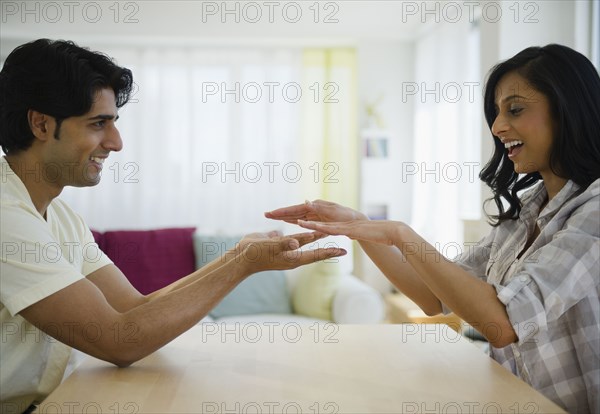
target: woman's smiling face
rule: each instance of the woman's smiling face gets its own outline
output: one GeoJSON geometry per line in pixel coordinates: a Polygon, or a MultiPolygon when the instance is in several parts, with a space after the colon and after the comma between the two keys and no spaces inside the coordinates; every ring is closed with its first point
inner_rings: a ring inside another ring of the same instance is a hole
{"type": "Polygon", "coordinates": [[[549,173],[554,175],[550,167],[550,156],[555,128],[555,122],[552,117],[549,100],[545,95],[531,87],[525,78],[514,71],[508,73],[501,78],[497,85],[495,103],[497,115],[492,126],[492,132],[505,145],[508,158],[513,161],[515,172],[522,174],[538,172],[544,177],[549,177],[549,173]]]}

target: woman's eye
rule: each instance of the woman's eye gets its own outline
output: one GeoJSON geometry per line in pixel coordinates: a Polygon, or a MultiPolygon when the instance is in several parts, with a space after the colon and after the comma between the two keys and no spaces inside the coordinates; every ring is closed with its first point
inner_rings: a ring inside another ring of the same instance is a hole
{"type": "Polygon", "coordinates": [[[524,108],[515,107],[517,108],[513,108],[509,109],[509,113],[512,115],[518,115],[523,109],[524,108]]]}

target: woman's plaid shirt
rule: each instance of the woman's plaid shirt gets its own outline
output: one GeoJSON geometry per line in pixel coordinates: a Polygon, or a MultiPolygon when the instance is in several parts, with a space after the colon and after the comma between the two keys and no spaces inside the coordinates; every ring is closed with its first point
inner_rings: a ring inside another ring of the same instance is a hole
{"type": "Polygon", "coordinates": [[[495,287],[500,301],[505,304],[509,318],[518,336],[518,341],[504,348],[491,348],[490,353],[495,360],[570,412],[599,412],[600,372],[600,183],[600,179],[592,183],[583,193],[576,195],[579,186],[569,181],[540,213],[540,207],[548,196],[542,182],[521,197],[523,206],[518,219],[505,221],[477,244],[467,250],[455,260],[463,268],[495,287]],[[537,223],[541,232],[529,248],[519,257],[537,223]]]}

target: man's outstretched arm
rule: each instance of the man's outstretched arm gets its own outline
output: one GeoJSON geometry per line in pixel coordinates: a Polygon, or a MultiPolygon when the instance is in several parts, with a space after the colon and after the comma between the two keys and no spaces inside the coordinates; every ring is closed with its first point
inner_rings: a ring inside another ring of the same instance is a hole
{"type": "MultiPolygon", "coordinates": [[[[191,275],[184,285],[148,300],[142,301],[138,306],[128,308],[141,298],[127,288],[128,282],[115,287],[106,293],[92,281],[95,277],[81,280],[24,309],[19,314],[43,331],[60,341],[93,356],[121,366],[127,366],[155,351],[193,326],[207,314],[223,297],[248,276],[259,271],[291,268],[344,254],[344,250],[333,248],[300,252],[298,239],[278,237],[271,239],[252,241],[233,257],[207,274],[198,271],[191,275]],[[127,290],[118,294],[119,288],[127,290]],[[257,260],[256,251],[261,251],[257,260]]],[[[98,271],[106,271],[112,266],[106,266],[98,271]]]]}

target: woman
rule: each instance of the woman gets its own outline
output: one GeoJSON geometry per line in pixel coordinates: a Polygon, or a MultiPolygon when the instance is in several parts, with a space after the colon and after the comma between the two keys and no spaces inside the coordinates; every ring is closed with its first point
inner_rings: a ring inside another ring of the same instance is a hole
{"type": "Polygon", "coordinates": [[[492,69],[485,87],[484,112],[494,140],[495,152],[479,176],[492,190],[499,213],[489,217],[493,227],[491,233],[453,262],[447,260],[405,223],[389,221],[371,221],[364,215],[351,209],[320,200],[268,212],[266,216],[332,235],[345,235],[358,241],[367,254],[397,288],[412,299],[429,315],[452,311],[481,332],[491,344],[491,357],[570,412],[599,412],[598,389],[600,385],[599,353],[600,319],[599,282],[600,230],[600,77],[591,62],[578,52],[561,45],[528,48],[492,69]]]}

